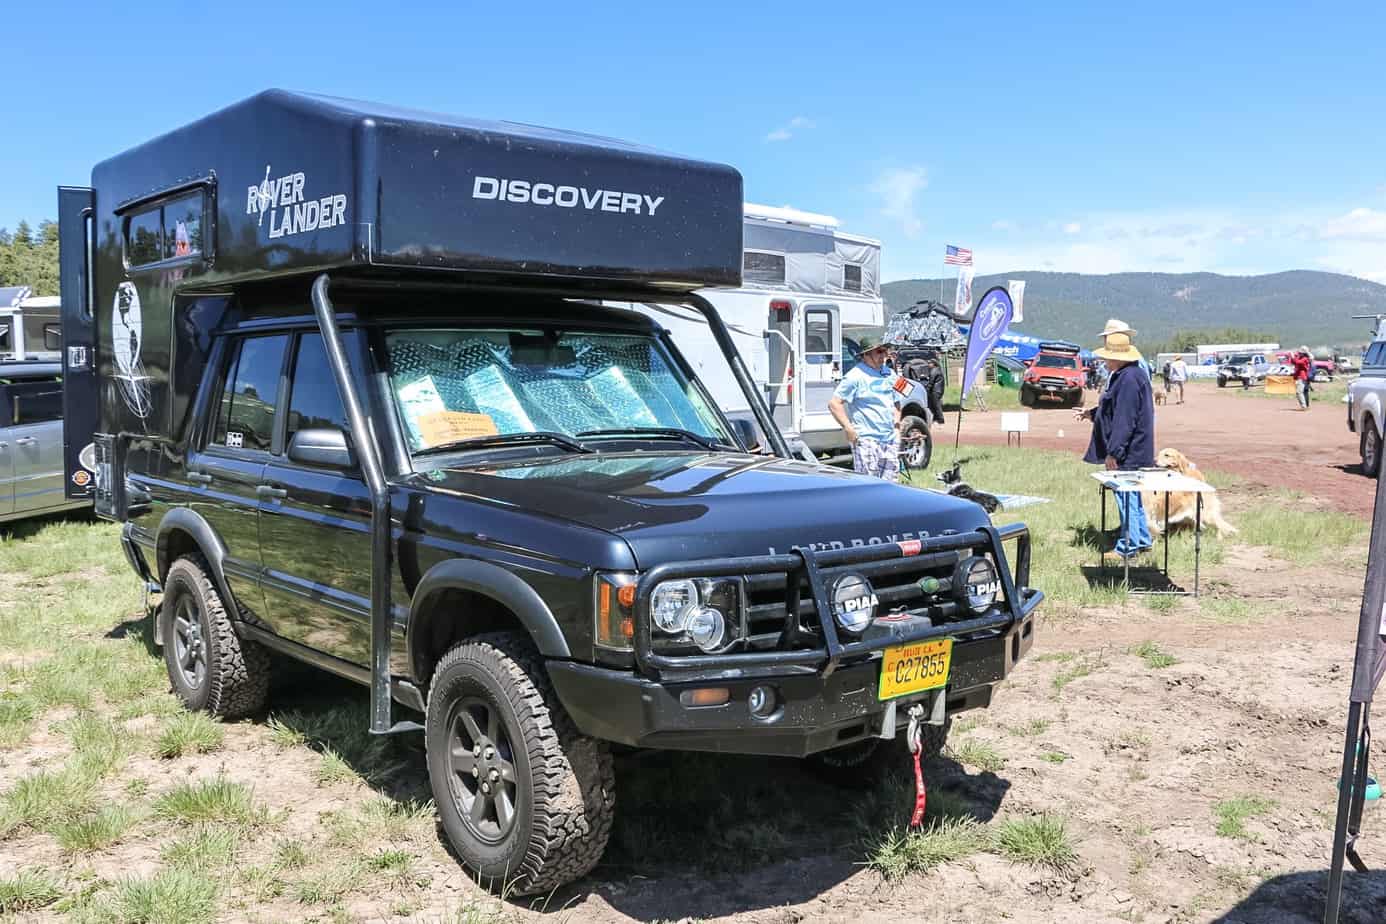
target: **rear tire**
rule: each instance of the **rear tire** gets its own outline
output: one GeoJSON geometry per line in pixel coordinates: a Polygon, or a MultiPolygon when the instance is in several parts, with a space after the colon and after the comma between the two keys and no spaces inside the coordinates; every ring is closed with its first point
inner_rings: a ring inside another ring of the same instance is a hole
{"type": "Polygon", "coordinates": [[[483,884],[506,896],[543,893],[582,877],[598,863],[606,847],[614,814],[614,769],[607,745],[581,734],[556,698],[540,656],[523,634],[499,632],[475,636],[450,648],[436,667],[427,704],[426,745],[430,783],[445,833],[457,853],[483,884]]]}
{"type": "Polygon", "coordinates": [[[1362,434],[1360,440],[1360,451],[1362,472],[1369,478],[1378,478],[1380,473],[1382,441],[1375,422],[1371,416],[1364,416],[1362,424],[1362,434]]]}
{"type": "Polygon", "coordinates": [[[905,463],[911,470],[926,470],[932,458],[932,441],[931,432],[925,420],[917,416],[904,416],[901,421],[901,452],[905,463]]]}
{"type": "MultiPolygon", "coordinates": [[[[907,766],[911,759],[902,729],[894,740],[871,738],[811,755],[803,760],[805,769],[813,775],[834,785],[845,787],[855,787],[907,766]]],[[[951,717],[942,725],[921,724],[921,762],[926,762],[938,756],[943,751],[951,724],[951,717]]]]}
{"type": "Polygon", "coordinates": [[[198,555],[182,556],[170,567],[164,582],[165,593],[158,618],[163,621],[164,657],[173,690],[188,709],[227,719],[241,718],[262,711],[268,696],[270,673],[270,653],[257,643],[239,638],[204,559],[198,555]]]}

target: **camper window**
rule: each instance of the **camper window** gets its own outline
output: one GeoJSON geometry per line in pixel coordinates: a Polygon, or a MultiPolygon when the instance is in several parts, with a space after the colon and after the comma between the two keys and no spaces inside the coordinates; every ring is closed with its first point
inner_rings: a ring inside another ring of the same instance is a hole
{"type": "Polygon", "coordinates": [[[202,234],[203,192],[197,191],[130,215],[126,223],[125,253],[127,266],[134,267],[201,254],[203,247],[202,234]]]}
{"type": "Polygon", "coordinates": [[[211,443],[230,449],[271,450],[274,415],[287,335],[247,338],[234,346],[211,443]]]}
{"type": "Polygon", "coordinates": [[[747,250],[743,257],[743,282],[767,285],[784,285],[786,280],[786,259],[785,254],[747,250]]]}
{"type": "Polygon", "coordinates": [[[805,316],[806,327],[805,336],[805,360],[809,365],[830,364],[836,360],[832,345],[833,341],[833,318],[831,312],[824,310],[809,310],[805,316]]]}
{"type": "Polygon", "coordinates": [[[862,267],[859,265],[847,263],[843,265],[843,288],[846,291],[857,292],[862,292],[862,267]]]}

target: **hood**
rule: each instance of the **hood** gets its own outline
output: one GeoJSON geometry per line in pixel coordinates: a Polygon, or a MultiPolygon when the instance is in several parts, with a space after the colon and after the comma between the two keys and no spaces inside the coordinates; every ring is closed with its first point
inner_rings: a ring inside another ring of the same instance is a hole
{"type": "Polygon", "coordinates": [[[630,545],[641,569],[669,561],[784,552],[797,545],[831,548],[914,539],[948,530],[967,531],[989,524],[988,515],[977,505],[938,492],[896,485],[815,463],[729,453],[599,453],[479,467],[440,468],[419,473],[411,479],[417,488],[470,497],[618,534],[630,545]]]}

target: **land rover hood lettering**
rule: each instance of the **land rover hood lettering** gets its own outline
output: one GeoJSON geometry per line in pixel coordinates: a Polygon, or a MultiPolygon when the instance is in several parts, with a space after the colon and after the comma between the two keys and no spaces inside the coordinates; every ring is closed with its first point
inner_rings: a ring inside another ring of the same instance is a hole
{"type": "MultiPolygon", "coordinates": [[[[894,543],[912,540],[923,540],[929,538],[931,534],[926,529],[917,531],[906,531],[866,537],[805,543],[799,544],[816,552],[894,543]]],[[[768,549],[770,555],[779,554],[779,550],[771,545],[768,549]]]]}
{"type": "Polygon", "coordinates": [[[477,175],[474,179],[472,198],[541,206],[551,206],[653,216],[665,200],[665,196],[653,196],[643,193],[562,185],[548,182],[520,179],[501,178],[477,175]]]}

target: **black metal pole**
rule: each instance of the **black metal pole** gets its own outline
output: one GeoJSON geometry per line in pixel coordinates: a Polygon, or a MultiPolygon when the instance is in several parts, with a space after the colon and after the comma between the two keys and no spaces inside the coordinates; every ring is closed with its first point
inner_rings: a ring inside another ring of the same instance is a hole
{"type": "Polygon", "coordinates": [[[715,307],[706,299],[695,294],[690,294],[687,301],[707,318],[710,329],[753,413],[776,455],[785,458],[791,457],[788,446],[773,420],[741,357],[725,325],[715,307]]]}
{"type": "Polygon", "coordinates": [[[1363,703],[1352,702],[1349,709],[1340,779],[1332,858],[1326,901],[1325,924],[1337,924],[1340,912],[1342,884],[1347,843],[1349,816],[1354,794],[1354,779],[1355,747],[1359,736],[1363,703]]]}
{"type": "Polygon", "coordinates": [[[391,619],[390,581],[391,570],[390,525],[390,501],[377,444],[352,379],[329,294],[330,277],[322,273],[313,282],[311,292],[312,302],[330,367],[352,431],[353,447],[370,494],[371,509],[370,712],[369,732],[383,735],[393,729],[390,681],[391,619]]]}

